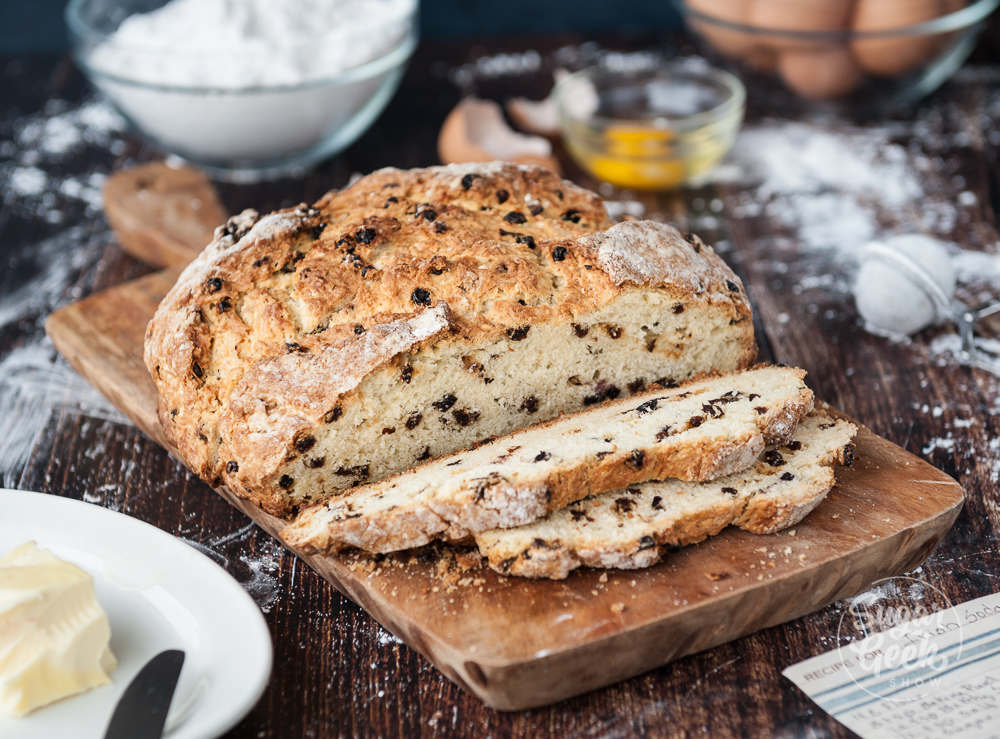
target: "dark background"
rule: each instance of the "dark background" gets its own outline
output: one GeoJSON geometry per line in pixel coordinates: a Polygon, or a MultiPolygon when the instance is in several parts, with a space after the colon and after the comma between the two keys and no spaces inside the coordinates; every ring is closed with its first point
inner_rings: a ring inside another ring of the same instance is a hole
{"type": "MultiPolygon", "coordinates": [[[[479,36],[574,31],[650,31],[676,27],[681,22],[671,0],[506,0],[502,3],[495,0],[421,0],[421,30],[424,37],[445,37],[471,34],[479,36]]],[[[62,51],[67,43],[62,14],[67,0],[0,0],[0,54],[17,54],[62,51]]]]}

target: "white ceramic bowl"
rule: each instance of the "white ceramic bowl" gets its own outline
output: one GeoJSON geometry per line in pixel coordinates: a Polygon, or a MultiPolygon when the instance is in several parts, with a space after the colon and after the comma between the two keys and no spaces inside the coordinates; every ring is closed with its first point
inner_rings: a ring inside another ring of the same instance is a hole
{"type": "Polygon", "coordinates": [[[114,707],[129,683],[148,660],[165,649],[182,649],[186,657],[168,716],[165,736],[175,739],[204,739],[223,735],[254,707],[269,681],[273,657],[270,633],[259,608],[244,589],[224,569],[184,541],[142,521],[98,506],[56,495],[0,489],[0,555],[29,540],[86,570],[93,577],[96,595],[111,623],[111,649],[119,661],[110,684],[64,699],[16,720],[0,717],[0,738],[47,739],[102,736],[114,707]]]}

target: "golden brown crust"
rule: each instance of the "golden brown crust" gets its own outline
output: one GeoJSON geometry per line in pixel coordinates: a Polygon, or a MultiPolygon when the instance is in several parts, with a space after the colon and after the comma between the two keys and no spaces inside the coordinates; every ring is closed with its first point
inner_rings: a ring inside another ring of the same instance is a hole
{"type": "Polygon", "coordinates": [[[286,458],[289,443],[303,438],[327,414],[337,412],[329,399],[340,402],[370,373],[402,352],[412,351],[451,331],[447,304],[439,304],[410,316],[375,325],[357,339],[337,344],[317,345],[312,351],[279,354],[247,370],[230,394],[228,407],[220,415],[221,453],[226,459],[240,459],[239,471],[228,474],[228,481],[249,496],[258,490],[265,509],[280,510],[285,506],[263,483],[286,458]]]}
{"type": "MultiPolygon", "coordinates": [[[[350,403],[351,392],[365,376],[399,356],[445,341],[477,344],[520,327],[586,316],[632,289],[650,289],[720,305],[738,322],[750,317],[750,307],[738,279],[709,248],[661,223],[612,227],[600,198],[540,168],[495,163],[410,170],[381,169],[342,191],[328,193],[312,207],[303,205],[261,218],[250,210],[230,220],[164,299],[147,330],[145,360],[159,393],[159,414],[167,437],[194,471],[212,484],[224,483],[274,513],[287,514],[291,506],[276,480],[279,465],[295,455],[296,438],[341,402],[350,403]]],[[[755,349],[749,330],[742,365],[752,362],[755,349]]]]}

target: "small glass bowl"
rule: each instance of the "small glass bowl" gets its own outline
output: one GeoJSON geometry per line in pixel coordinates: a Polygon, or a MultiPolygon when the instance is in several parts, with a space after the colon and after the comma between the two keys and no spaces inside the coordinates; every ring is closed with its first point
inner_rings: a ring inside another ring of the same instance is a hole
{"type": "MultiPolygon", "coordinates": [[[[143,136],[158,147],[196,165],[218,179],[236,182],[250,182],[300,174],[315,164],[343,150],[367,130],[391,99],[402,77],[407,62],[417,44],[416,1],[412,12],[399,23],[399,39],[383,56],[330,76],[295,84],[281,84],[231,88],[202,85],[157,84],[111,72],[95,64],[95,52],[130,14],[154,10],[166,0],[70,0],[65,13],[76,61],[94,85],[109,98],[143,136]]],[[[170,64],[171,54],[161,49],[120,49],[131,55],[146,55],[157,63],[170,64]]],[[[238,59],[219,56],[218,64],[231,69],[240,63],[238,59]]],[[[301,52],[308,55],[315,38],[304,41],[301,52]]]]}
{"type": "Polygon", "coordinates": [[[853,4],[827,0],[812,3],[801,0],[674,0],[693,32],[701,39],[709,55],[716,55],[735,65],[757,101],[778,109],[794,99],[862,114],[882,113],[908,105],[938,88],[962,65],[971,52],[985,19],[1000,5],[1000,0],[942,0],[937,16],[930,16],[928,0],[857,0],[853,4]],[[847,9],[847,18],[839,17],[839,10],[847,9]]]}
{"type": "Polygon", "coordinates": [[[700,183],[730,150],[743,119],[746,90],[736,77],[695,58],[668,62],[654,55],[616,64],[617,57],[610,56],[600,64],[565,77],[555,88],[555,98],[565,146],[578,164],[596,178],[627,189],[664,190],[700,183]]]}

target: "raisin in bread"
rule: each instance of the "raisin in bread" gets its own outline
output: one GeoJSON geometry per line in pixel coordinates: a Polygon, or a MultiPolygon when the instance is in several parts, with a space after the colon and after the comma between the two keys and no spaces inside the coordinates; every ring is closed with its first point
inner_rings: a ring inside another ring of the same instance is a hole
{"type": "Polygon", "coordinates": [[[750,365],[755,354],[751,311],[741,283],[709,246],[666,225],[649,222],[611,223],[599,197],[539,168],[496,163],[375,172],[315,203],[263,216],[249,210],[229,221],[165,296],[147,330],[144,359],[159,393],[159,415],[167,437],[187,465],[212,485],[223,484],[279,516],[361,482],[376,480],[484,439],[661,382],[669,384],[708,370],[732,370],[750,365]]]}
{"type": "Polygon", "coordinates": [[[631,569],[650,566],[660,560],[666,549],[700,541],[733,524],[755,533],[772,533],[798,523],[822,501],[835,482],[833,465],[852,463],[855,426],[818,409],[805,417],[785,446],[767,451],[751,469],[709,482],[655,481],[586,498],[523,527],[486,531],[475,536],[480,552],[497,572],[521,576],[560,579],[579,566],[631,569]]]}
{"type": "Polygon", "coordinates": [[[382,553],[419,546],[436,538],[459,539],[484,530],[522,525],[587,496],[641,481],[671,477],[689,480],[711,479],[749,467],[767,445],[785,440],[813,404],[812,392],[803,383],[804,370],[763,365],[753,369],[686,383],[677,389],[650,392],[552,420],[444,458],[305,510],[280,534],[289,544],[308,551],[329,551],[351,546],[382,553]]]}

